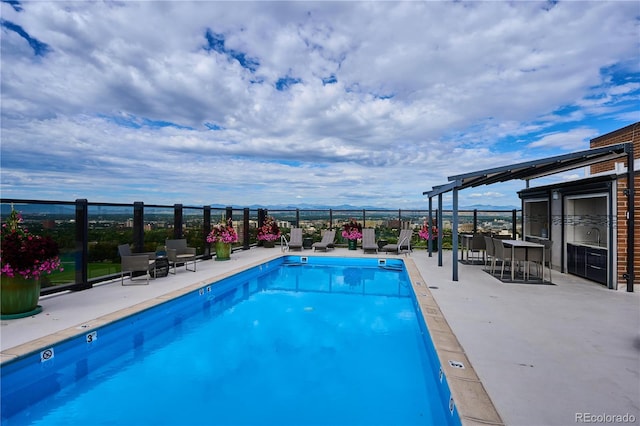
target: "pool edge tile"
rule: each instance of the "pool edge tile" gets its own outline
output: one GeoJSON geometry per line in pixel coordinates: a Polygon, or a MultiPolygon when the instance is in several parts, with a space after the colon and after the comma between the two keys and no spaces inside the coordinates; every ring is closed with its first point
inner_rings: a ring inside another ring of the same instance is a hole
{"type": "Polygon", "coordinates": [[[433,298],[426,282],[420,273],[412,258],[406,256],[404,260],[413,290],[430,334],[440,362],[446,377],[456,406],[463,425],[505,425],[496,408],[460,344],[434,298],[433,298]],[[457,367],[458,363],[463,364],[464,368],[457,367]],[[449,362],[453,360],[453,365],[449,362]]]}
{"type": "Polygon", "coordinates": [[[266,258],[211,277],[185,287],[179,288],[138,303],[58,331],[42,337],[8,348],[0,352],[0,368],[4,363],[12,362],[36,352],[45,347],[58,345],[67,340],[81,335],[89,330],[101,327],[138,313],[194,291],[204,286],[215,283],[235,274],[288,255],[284,253],[278,253],[266,258]]]}

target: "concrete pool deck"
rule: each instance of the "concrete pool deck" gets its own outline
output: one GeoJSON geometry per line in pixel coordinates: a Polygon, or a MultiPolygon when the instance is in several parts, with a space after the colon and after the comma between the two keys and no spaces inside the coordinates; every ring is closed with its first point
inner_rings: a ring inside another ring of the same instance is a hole
{"type": "MultiPolygon", "coordinates": [[[[553,272],[553,285],[505,284],[483,272],[481,266],[459,264],[459,282],[451,281],[451,252],[443,252],[443,267],[437,267],[437,253],[430,259],[425,251],[416,251],[407,256],[409,269],[414,264],[424,282],[426,297],[434,300],[498,412],[502,422],[508,425],[561,425],[594,422],[604,415],[602,423],[611,423],[615,416],[634,416],[636,424],[640,423],[640,294],[609,290],[601,286],[570,275],[553,272]]],[[[42,297],[43,312],[36,316],[1,322],[0,341],[3,362],[28,351],[40,348],[53,338],[58,340],[99,318],[143,304],[152,305],[175,294],[283,254],[277,249],[255,248],[234,253],[230,261],[222,262],[210,261],[198,262],[196,273],[179,269],[177,275],[150,281],[150,285],[121,286],[119,280],[85,291],[42,297]]],[[[339,248],[325,253],[303,250],[304,255],[333,256],[363,256],[362,250],[352,251],[339,248]]],[[[484,422],[466,418],[464,424],[480,424],[484,422]]],[[[381,253],[378,257],[399,257],[381,253]]]]}

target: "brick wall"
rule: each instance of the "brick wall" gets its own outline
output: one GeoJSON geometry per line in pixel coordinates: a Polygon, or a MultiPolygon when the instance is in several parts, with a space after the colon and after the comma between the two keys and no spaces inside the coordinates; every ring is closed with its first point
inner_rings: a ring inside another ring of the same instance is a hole
{"type": "MultiPolygon", "coordinates": [[[[628,245],[626,213],[628,209],[628,199],[624,192],[628,187],[626,175],[617,177],[617,206],[616,219],[617,227],[616,231],[617,241],[617,259],[616,270],[618,289],[626,290],[626,281],[623,276],[627,269],[628,251],[628,245]]],[[[638,122],[591,140],[589,148],[597,148],[614,144],[629,142],[633,143],[634,162],[636,162],[636,169],[640,159],[640,122],[638,122]]],[[[634,282],[636,289],[640,284],[639,280],[640,276],[640,174],[635,171],[634,180],[634,201],[635,215],[634,246],[635,258],[633,259],[635,272],[634,282]]],[[[590,167],[591,174],[615,170],[615,162],[623,161],[626,168],[626,158],[617,160],[613,160],[596,164],[590,167]]]]}
{"type": "MultiPolygon", "coordinates": [[[[626,179],[619,179],[617,185],[618,189],[617,194],[617,227],[616,232],[618,245],[617,248],[617,280],[619,289],[626,290],[626,281],[623,276],[627,269],[628,249],[626,212],[628,208],[628,197],[622,192],[628,187],[626,179]]],[[[635,216],[634,247],[635,257],[633,261],[635,274],[634,282],[636,289],[640,284],[640,193],[640,173],[636,172],[634,179],[635,184],[634,199],[635,216]]]]}
{"type": "MultiPolygon", "coordinates": [[[[640,161],[640,122],[638,122],[596,138],[592,139],[590,142],[590,148],[599,148],[605,146],[627,142],[633,142],[634,161],[640,161]]],[[[595,164],[590,167],[591,174],[601,173],[602,172],[615,170],[615,162],[625,161],[624,162],[626,168],[626,159],[619,159],[595,164]]]]}

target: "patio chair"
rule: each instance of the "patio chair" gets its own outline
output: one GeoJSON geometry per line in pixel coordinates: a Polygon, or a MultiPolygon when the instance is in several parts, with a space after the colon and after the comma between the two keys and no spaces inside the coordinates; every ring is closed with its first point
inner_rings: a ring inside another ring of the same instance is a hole
{"type": "Polygon", "coordinates": [[[491,273],[494,274],[496,259],[495,254],[494,241],[490,236],[483,236],[485,243],[485,270],[489,262],[491,263],[491,273]]]}
{"type": "Polygon", "coordinates": [[[551,271],[552,267],[551,260],[551,251],[552,241],[547,240],[540,243],[544,245],[544,265],[543,263],[543,259],[540,251],[536,250],[530,250],[528,260],[535,265],[537,274],[541,271],[541,278],[544,283],[545,273],[544,274],[545,265],[549,270],[549,282],[551,282],[551,271]]]}
{"type": "Polygon", "coordinates": [[[327,251],[327,249],[332,249],[336,246],[334,244],[335,234],[335,230],[327,230],[324,234],[321,241],[313,244],[314,251],[319,250],[323,251],[327,251]]]}
{"type": "Polygon", "coordinates": [[[505,265],[508,262],[511,269],[512,267],[511,250],[504,247],[502,240],[496,238],[492,238],[493,243],[494,247],[494,263],[499,260],[501,263],[501,273],[500,278],[502,281],[505,265]]]}
{"type": "MultiPolygon", "coordinates": [[[[513,251],[509,248],[505,247],[502,240],[497,238],[493,238],[496,259],[502,262],[500,278],[502,281],[506,262],[507,264],[508,262],[512,277],[513,276],[516,268],[520,265],[524,265],[526,261],[526,250],[522,247],[516,247],[513,251]]],[[[528,272],[526,268],[523,268],[523,273],[526,281],[528,272]]]]}
{"type": "MultiPolygon", "coordinates": [[[[486,263],[485,259],[486,257],[486,245],[483,234],[475,233],[472,238],[471,243],[470,250],[470,254],[476,254],[479,261],[482,254],[482,259],[483,263],[486,263]]],[[[474,258],[475,260],[475,255],[474,258]]]]}
{"type": "Polygon", "coordinates": [[[137,253],[132,253],[129,244],[118,245],[118,251],[121,258],[121,285],[138,285],[145,284],[142,282],[135,282],[133,277],[140,277],[135,273],[143,273],[146,277],[146,285],[148,285],[151,274],[155,277],[155,252],[137,253]],[[131,284],[124,284],[124,277],[125,273],[129,273],[131,284]]]}
{"type": "Polygon", "coordinates": [[[186,239],[166,239],[166,251],[169,264],[173,266],[173,274],[176,274],[176,267],[180,264],[184,264],[186,270],[196,272],[196,248],[188,247],[186,239]],[[193,261],[193,269],[188,269],[188,263],[193,261]]]}
{"type": "Polygon", "coordinates": [[[300,228],[292,228],[291,230],[290,237],[290,241],[288,242],[288,246],[290,250],[298,250],[302,251],[303,246],[303,242],[302,229],[300,228]]]}
{"type": "Polygon", "coordinates": [[[372,251],[376,253],[378,252],[378,245],[375,239],[375,230],[371,228],[364,228],[362,231],[363,236],[362,237],[362,244],[363,252],[366,253],[372,251]]]}
{"type": "Polygon", "coordinates": [[[410,245],[413,234],[413,230],[409,229],[402,229],[400,233],[397,244],[387,244],[382,247],[382,250],[388,252],[395,252],[399,254],[404,251],[409,252],[412,250],[410,245]]]}

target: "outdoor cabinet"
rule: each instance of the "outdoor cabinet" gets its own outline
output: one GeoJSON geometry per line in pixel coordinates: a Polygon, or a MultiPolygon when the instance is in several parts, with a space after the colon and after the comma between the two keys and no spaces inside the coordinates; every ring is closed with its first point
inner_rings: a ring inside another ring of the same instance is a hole
{"type": "Polygon", "coordinates": [[[586,247],[581,245],[567,244],[567,266],[568,272],[579,276],[586,277],[586,270],[585,265],[586,257],[586,247]]]}
{"type": "Polygon", "coordinates": [[[607,285],[607,250],[587,247],[586,250],[586,258],[585,262],[586,272],[586,278],[607,285]]]}
{"type": "Polygon", "coordinates": [[[607,283],[607,271],[608,273],[607,262],[608,256],[607,249],[601,248],[597,248],[571,244],[567,244],[567,271],[572,274],[606,285],[607,283]]]}
{"type": "Polygon", "coordinates": [[[578,254],[577,255],[578,246],[571,244],[567,244],[567,272],[578,276],[577,262],[577,258],[578,254]]]}

